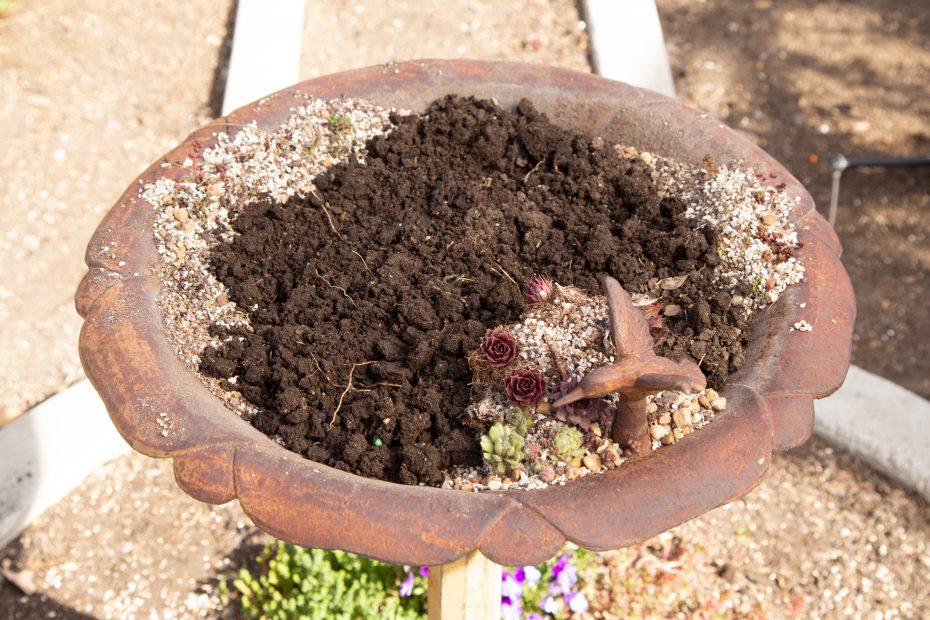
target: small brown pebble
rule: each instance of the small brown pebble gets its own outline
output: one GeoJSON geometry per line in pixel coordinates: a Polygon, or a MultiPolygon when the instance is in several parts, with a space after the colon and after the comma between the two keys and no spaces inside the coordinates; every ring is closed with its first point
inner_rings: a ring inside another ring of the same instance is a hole
{"type": "Polygon", "coordinates": [[[673,434],[669,434],[664,436],[660,439],[661,444],[664,445],[671,445],[675,443],[675,439],[673,434]]]}
{"type": "Polygon", "coordinates": [[[620,452],[615,444],[611,443],[609,447],[604,452],[602,456],[602,462],[608,469],[613,469],[619,466],[622,460],[620,452]]]}
{"type": "Polygon", "coordinates": [[[778,218],[775,214],[770,214],[765,215],[762,220],[765,226],[770,226],[776,223],[778,218]]]}
{"type": "Polygon", "coordinates": [[[572,468],[580,468],[582,464],[582,458],[580,457],[575,457],[570,461],[569,466],[572,468]]]}
{"type": "Polygon", "coordinates": [[[673,431],[673,436],[674,436],[676,440],[680,440],[684,435],[683,429],[679,428],[675,428],[673,431]]]}
{"type": "Polygon", "coordinates": [[[500,490],[502,488],[503,484],[501,480],[497,478],[490,478],[487,482],[487,486],[489,490],[494,491],[500,490]]]}
{"type": "Polygon", "coordinates": [[[699,406],[705,409],[711,409],[711,405],[710,401],[706,395],[699,395],[698,400],[699,406]]]}
{"type": "Polygon", "coordinates": [[[654,413],[656,412],[658,408],[657,404],[653,402],[649,402],[648,404],[647,402],[646,409],[647,413],[654,413]]]}
{"type": "Polygon", "coordinates": [[[700,405],[696,397],[692,399],[692,400],[688,402],[687,408],[689,412],[694,413],[700,410],[700,405]]]}
{"type": "Polygon", "coordinates": [[[672,317],[677,316],[682,312],[680,306],[673,304],[668,304],[663,310],[663,314],[668,317],[672,317]]]}
{"type": "Polygon", "coordinates": [[[726,402],[727,404],[726,398],[721,397],[713,400],[711,402],[712,409],[717,412],[722,411],[726,408],[726,402]]]}
{"type": "Polygon", "coordinates": [[[736,295],[732,297],[731,301],[732,305],[737,306],[741,306],[744,304],[745,300],[743,296],[739,295],[736,295]]]}
{"type": "Polygon", "coordinates": [[[650,426],[650,434],[653,440],[660,440],[664,437],[669,434],[670,430],[666,426],[659,424],[654,424],[650,426]]]}
{"type": "Polygon", "coordinates": [[[182,223],[187,221],[189,217],[189,214],[186,208],[178,207],[174,209],[173,213],[176,220],[182,223]]]}
{"type": "Polygon", "coordinates": [[[681,429],[683,434],[686,435],[687,435],[691,434],[692,430],[693,429],[689,426],[685,427],[684,427],[681,429]]]}
{"type": "Polygon", "coordinates": [[[228,304],[229,300],[228,296],[224,293],[216,297],[215,302],[218,306],[222,306],[228,304]]]}
{"type": "Polygon", "coordinates": [[[573,479],[584,475],[585,471],[582,467],[569,467],[566,471],[566,479],[573,479]]]}
{"type": "Polygon", "coordinates": [[[676,426],[681,427],[690,426],[692,422],[691,417],[691,412],[685,409],[678,409],[673,413],[672,417],[674,422],[676,426]]]}
{"type": "Polygon", "coordinates": [[[660,424],[667,425],[671,423],[672,419],[670,415],[668,414],[664,414],[660,416],[659,415],[658,422],[660,424]]]}
{"type": "Polygon", "coordinates": [[[601,458],[596,454],[588,454],[583,459],[584,466],[591,471],[595,472],[599,471],[602,465],[601,458]]]}
{"type": "Polygon", "coordinates": [[[599,438],[603,436],[602,433],[602,429],[601,429],[599,424],[595,423],[593,423],[590,427],[590,432],[595,436],[599,438]]]}
{"type": "Polygon", "coordinates": [[[705,390],[705,395],[709,402],[711,402],[716,399],[719,398],[719,394],[713,389],[709,388],[705,390]]]}

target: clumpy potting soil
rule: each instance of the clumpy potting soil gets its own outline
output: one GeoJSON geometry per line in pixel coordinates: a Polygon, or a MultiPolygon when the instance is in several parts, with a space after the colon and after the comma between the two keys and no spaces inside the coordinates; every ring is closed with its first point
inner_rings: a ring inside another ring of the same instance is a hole
{"type": "Polygon", "coordinates": [[[682,311],[666,320],[668,334],[656,352],[674,358],[691,355],[717,388],[743,361],[747,313],[735,304],[716,274],[719,232],[711,223],[698,230],[685,216],[687,205],[677,196],[660,197],[649,168],[638,158],[629,159],[601,138],[577,135],[552,124],[526,100],[511,113],[487,101],[450,97],[433,104],[424,115],[395,116],[392,132],[370,139],[363,164],[352,157],[316,176],[314,191],[283,204],[270,200],[245,206],[231,224],[237,234],[211,251],[211,267],[238,307],[249,314],[250,327],[215,326],[221,345],[204,350],[200,368],[259,408],[251,423],[291,449],[317,461],[361,475],[412,484],[440,485],[445,469],[482,463],[477,431],[464,411],[472,398],[467,358],[488,328],[515,320],[525,308],[521,285],[536,273],[596,293],[598,273],[609,272],[629,291],[656,295],[682,311]],[[664,285],[670,277],[687,275],[675,289],[664,285]]]}

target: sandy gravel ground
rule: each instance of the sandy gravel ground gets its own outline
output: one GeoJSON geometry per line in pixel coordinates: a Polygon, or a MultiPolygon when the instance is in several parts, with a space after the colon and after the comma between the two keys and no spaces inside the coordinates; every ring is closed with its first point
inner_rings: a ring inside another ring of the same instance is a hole
{"type": "MultiPolygon", "coordinates": [[[[1,124],[0,243],[0,315],[9,327],[1,332],[2,415],[20,410],[80,375],[74,348],[79,321],[71,309],[71,293],[83,271],[80,255],[96,222],[138,171],[205,120],[218,97],[212,89],[230,2],[70,3],[59,0],[22,0],[16,15],[0,23],[0,111],[17,122],[1,124]]],[[[903,154],[927,151],[927,100],[927,20],[930,8],[919,0],[827,3],[658,0],[682,97],[748,132],[812,186],[818,201],[824,202],[824,169],[808,156],[855,148],[903,154]]],[[[673,530],[703,553],[715,570],[701,573],[695,590],[704,594],[736,589],[746,606],[754,601],[772,618],[929,618],[930,526],[928,505],[854,461],[816,442],[775,461],[763,485],[744,498],[673,530]]],[[[104,467],[0,553],[0,569],[34,593],[25,597],[8,579],[0,578],[0,618],[210,617],[212,582],[225,567],[238,565],[262,540],[236,506],[206,507],[186,497],[174,484],[169,464],[133,454],[104,467]]],[[[459,55],[539,61],[586,69],[585,41],[573,2],[447,3],[401,1],[390,16],[377,12],[378,3],[333,2],[325,14],[307,14],[304,77],[393,59],[459,55]],[[444,37],[422,37],[427,28],[444,28],[444,37]]],[[[922,248],[926,177],[904,173],[850,178],[845,195],[862,203],[841,215],[841,229],[863,310],[857,353],[863,365],[922,391],[919,371],[926,333],[923,284],[928,265],[922,248]],[[862,299],[862,289],[880,292],[862,299]]]]}
{"type": "Polygon", "coordinates": [[[51,0],[25,0],[18,3],[10,16],[0,20],[0,148],[0,311],[0,424],[83,376],[77,354],[77,338],[81,322],[73,308],[73,293],[84,272],[83,250],[98,221],[140,171],[210,117],[211,88],[224,39],[231,0],[126,2],[51,0]]]}
{"type": "Polygon", "coordinates": [[[522,2],[485,0],[399,0],[388,3],[370,0],[333,0],[326,3],[310,3],[306,11],[301,76],[306,79],[334,72],[393,61],[427,58],[472,58],[540,63],[586,71],[591,71],[587,55],[587,35],[576,2],[569,0],[526,0],[522,2]]]}
{"type": "MultiPolygon", "coordinates": [[[[930,568],[930,506],[855,461],[836,452],[817,440],[789,455],[776,457],[764,482],[747,496],[671,531],[702,560],[701,571],[687,577],[688,595],[681,603],[693,602],[694,597],[712,598],[722,590],[734,595],[733,609],[761,609],[771,618],[930,618],[930,595],[926,576],[930,568]]],[[[255,530],[236,503],[212,508],[189,499],[175,486],[170,464],[134,454],[106,466],[48,512],[0,554],[0,566],[37,588],[32,596],[22,596],[10,583],[0,584],[0,618],[27,620],[40,617],[81,618],[214,617],[215,577],[255,556],[266,537],[255,530]]],[[[676,597],[674,589],[660,589],[665,597],[676,597]]],[[[746,617],[735,610],[724,617],[746,617]]]]}

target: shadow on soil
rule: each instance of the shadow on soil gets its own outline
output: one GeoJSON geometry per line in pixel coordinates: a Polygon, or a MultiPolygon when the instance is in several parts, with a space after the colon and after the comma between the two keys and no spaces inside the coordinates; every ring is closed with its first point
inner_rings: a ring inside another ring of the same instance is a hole
{"type": "MultiPolygon", "coordinates": [[[[45,594],[40,593],[24,594],[21,590],[5,579],[0,578],[0,618],[7,620],[32,620],[40,618],[54,618],[58,620],[96,620],[95,616],[91,616],[59,603],[45,594]]],[[[10,570],[16,570],[16,560],[21,550],[17,542],[13,542],[5,551],[6,558],[10,559],[10,570]]]]}
{"type": "MultiPolygon", "coordinates": [[[[793,172],[811,193],[823,214],[829,205],[831,174],[827,161],[829,154],[914,156],[930,154],[930,81],[914,77],[930,68],[903,57],[908,49],[924,58],[930,22],[930,4],[895,0],[852,0],[834,5],[847,21],[815,23],[816,7],[801,0],[778,2],[708,3],[658,3],[666,38],[680,49],[672,67],[682,96],[686,91],[700,108],[702,89],[727,89],[726,94],[713,93],[717,108],[708,110],[730,126],[747,131],[753,140],[793,172]],[[876,132],[884,118],[905,119],[908,124],[891,132],[876,132]],[[841,130],[869,117],[875,127],[865,134],[841,130]],[[726,68],[702,69],[700,64],[713,64],[712,59],[725,61],[726,68]],[[868,25],[850,26],[851,16],[868,25]],[[796,49],[785,49],[783,41],[792,40],[796,49]]],[[[844,262],[855,287],[859,311],[853,348],[854,362],[930,399],[930,315],[924,301],[930,286],[930,254],[927,250],[930,225],[925,216],[930,204],[930,167],[849,169],[843,177],[836,228],[845,249],[844,262]]]]}

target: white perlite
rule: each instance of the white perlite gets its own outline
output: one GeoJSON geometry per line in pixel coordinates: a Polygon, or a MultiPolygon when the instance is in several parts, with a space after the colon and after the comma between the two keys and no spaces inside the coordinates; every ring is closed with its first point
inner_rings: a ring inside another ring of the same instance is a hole
{"type": "Polygon", "coordinates": [[[719,275],[734,291],[741,282],[751,285],[752,292],[744,306],[752,312],[775,302],[788,286],[804,279],[804,266],[791,255],[798,246],[797,232],[788,218],[791,211],[800,201],[800,197],[765,182],[765,177],[745,168],[709,165],[705,168],[689,168],[667,159],[650,156],[656,170],[656,180],[662,193],[679,195],[688,205],[686,215],[700,227],[708,224],[718,226],[722,235],[717,241],[721,263],[719,275]]]}
{"type": "MultiPolygon", "coordinates": [[[[159,274],[163,285],[158,299],[166,329],[178,356],[192,369],[197,370],[201,351],[208,345],[219,344],[207,331],[211,324],[248,326],[248,317],[229,300],[225,289],[208,267],[207,256],[209,249],[235,235],[230,223],[242,208],[259,200],[268,199],[283,203],[295,196],[302,196],[313,191],[313,180],[316,175],[352,154],[363,161],[365,141],[390,130],[389,111],[362,100],[344,99],[328,101],[308,98],[304,104],[296,108],[285,124],[272,132],[260,130],[254,122],[244,126],[233,136],[219,132],[216,146],[192,154],[181,165],[190,172],[181,182],[163,178],[142,188],[139,195],[156,209],[154,232],[160,257],[159,274]]],[[[219,388],[213,381],[204,381],[214,393],[240,413],[254,411],[244,401],[219,388]]]]}

